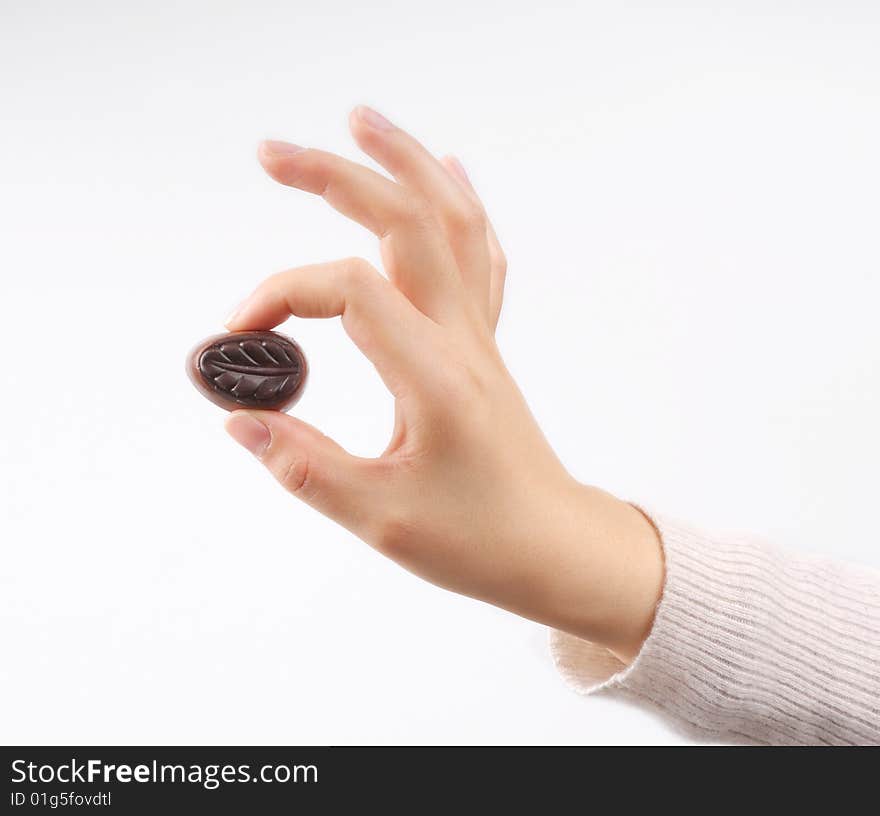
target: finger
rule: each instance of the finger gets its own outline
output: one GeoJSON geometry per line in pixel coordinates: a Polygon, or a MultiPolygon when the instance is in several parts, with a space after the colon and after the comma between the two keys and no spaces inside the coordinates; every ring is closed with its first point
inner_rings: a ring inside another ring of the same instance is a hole
{"type": "Polygon", "coordinates": [[[270,472],[286,490],[320,512],[338,522],[356,534],[364,537],[368,535],[371,513],[384,505],[379,494],[387,479],[377,478],[378,472],[390,466],[380,460],[365,459],[353,456],[312,426],[286,414],[271,411],[242,410],[232,413],[225,423],[227,432],[266,466],[270,472]]]}
{"type": "Polygon", "coordinates": [[[259,146],[258,159],[268,174],[279,183],[319,195],[341,213],[361,224],[381,238],[406,217],[408,204],[404,190],[392,181],[364,166],[327,152],[305,148],[278,141],[264,141],[259,146]]]}
{"type": "MultiPolygon", "coordinates": [[[[490,220],[486,216],[486,232],[490,263],[490,275],[489,304],[490,326],[494,329],[497,324],[502,306],[507,267],[507,261],[499,240],[490,220]]],[[[446,156],[440,161],[462,187],[485,212],[485,209],[461,162],[455,156],[446,156]]]]}
{"type": "Polygon", "coordinates": [[[272,276],[259,285],[240,305],[226,321],[227,328],[238,331],[274,328],[292,315],[307,318],[326,318],[341,316],[345,330],[360,349],[374,364],[386,385],[398,397],[406,386],[421,382],[425,372],[424,349],[433,346],[432,333],[438,328],[423,315],[390,283],[363,259],[353,258],[288,270],[272,276]]]}
{"type": "Polygon", "coordinates": [[[433,155],[412,136],[393,125],[372,109],[361,106],[353,111],[350,118],[351,130],[360,147],[393,175],[406,188],[413,191],[422,199],[429,202],[443,224],[466,289],[483,314],[488,315],[490,270],[488,247],[486,241],[485,214],[482,207],[466,194],[433,155]]]}
{"type": "Polygon", "coordinates": [[[301,148],[281,142],[262,142],[259,151],[259,160],[268,174],[278,182],[322,196],[333,208],[370,230],[382,240],[384,253],[389,259],[388,275],[412,303],[430,317],[441,322],[451,319],[457,311],[455,299],[461,288],[455,274],[455,259],[438,225],[435,229],[428,209],[398,184],[363,166],[327,152],[301,148]]]}

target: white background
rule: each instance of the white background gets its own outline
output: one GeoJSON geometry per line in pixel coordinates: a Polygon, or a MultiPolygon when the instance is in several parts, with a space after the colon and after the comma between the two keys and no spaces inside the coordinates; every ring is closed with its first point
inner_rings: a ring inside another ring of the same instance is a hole
{"type": "MultiPolygon", "coordinates": [[[[506,357],[552,442],[578,477],[704,526],[752,530],[793,546],[878,565],[877,504],[880,398],[877,304],[880,300],[880,9],[874,2],[550,3],[498,2],[27,2],[0,1],[0,299],[3,309],[0,613],[0,741],[7,743],[666,743],[680,740],[662,721],[612,700],[581,699],[565,688],[550,666],[542,627],[423,584],[286,495],[222,430],[222,412],[195,393],[182,372],[185,353],[194,342],[220,329],[225,312],[262,277],[285,267],[356,254],[378,260],[373,238],[308,195],[272,184],[254,161],[255,144],[266,135],[356,155],[346,129],[347,111],[359,101],[374,105],[438,151],[458,153],[484,196],[510,259],[508,297],[498,337],[506,357]]],[[[390,399],[337,323],[286,325],[308,351],[313,377],[297,412],[358,453],[379,453],[391,428],[390,399]]]]}

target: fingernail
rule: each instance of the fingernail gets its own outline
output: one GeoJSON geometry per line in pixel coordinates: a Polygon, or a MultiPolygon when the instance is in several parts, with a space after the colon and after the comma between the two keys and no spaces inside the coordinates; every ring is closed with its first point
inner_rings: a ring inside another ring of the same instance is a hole
{"type": "Polygon", "coordinates": [[[265,152],[271,155],[280,156],[290,156],[306,150],[306,148],[289,142],[272,140],[263,140],[262,147],[265,152]]]}
{"type": "Polygon", "coordinates": [[[459,159],[455,156],[449,156],[448,160],[452,170],[467,186],[472,187],[472,184],[466,171],[459,159]]]}
{"type": "Polygon", "coordinates": [[[226,422],[226,429],[230,436],[256,457],[259,459],[265,451],[271,440],[271,434],[268,427],[247,412],[237,412],[232,414],[226,422]]]}
{"type": "Polygon", "coordinates": [[[359,118],[371,127],[381,130],[390,130],[395,127],[389,120],[376,111],[364,105],[357,107],[356,112],[359,118]]]}

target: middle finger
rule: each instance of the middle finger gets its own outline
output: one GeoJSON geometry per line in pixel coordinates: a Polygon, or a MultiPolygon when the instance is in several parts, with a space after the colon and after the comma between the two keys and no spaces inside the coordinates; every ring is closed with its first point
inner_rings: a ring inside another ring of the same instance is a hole
{"type": "Polygon", "coordinates": [[[265,142],[260,145],[259,159],[267,173],[278,182],[322,196],[333,208],[364,226],[382,239],[383,251],[392,260],[388,265],[389,277],[414,305],[429,317],[441,323],[452,321],[460,311],[461,283],[456,274],[455,259],[439,224],[434,224],[432,214],[413,196],[396,183],[361,165],[325,151],[299,148],[281,142],[265,142]]]}
{"type": "Polygon", "coordinates": [[[490,311],[490,263],[489,248],[486,239],[486,221],[484,212],[460,187],[436,158],[413,137],[371,109],[362,106],[355,109],[350,118],[352,132],[361,148],[394,176],[405,189],[411,190],[420,198],[428,202],[441,220],[454,255],[463,284],[482,315],[488,319],[490,311]]]}

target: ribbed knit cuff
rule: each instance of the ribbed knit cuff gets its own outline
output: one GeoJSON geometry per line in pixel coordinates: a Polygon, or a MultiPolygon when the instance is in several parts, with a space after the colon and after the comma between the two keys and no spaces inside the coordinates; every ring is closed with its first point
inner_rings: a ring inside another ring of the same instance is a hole
{"type": "Polygon", "coordinates": [[[880,573],[782,550],[753,539],[731,536],[714,536],[648,512],[660,533],[665,555],[666,579],[652,630],[637,658],[628,668],[603,648],[562,632],[551,632],[551,648],[558,670],[579,692],[619,692],[659,710],[686,732],[705,740],[773,744],[880,744],[880,573]]]}

